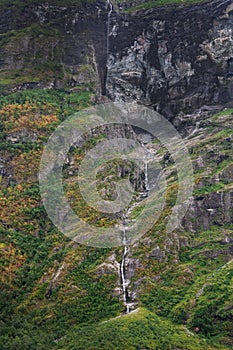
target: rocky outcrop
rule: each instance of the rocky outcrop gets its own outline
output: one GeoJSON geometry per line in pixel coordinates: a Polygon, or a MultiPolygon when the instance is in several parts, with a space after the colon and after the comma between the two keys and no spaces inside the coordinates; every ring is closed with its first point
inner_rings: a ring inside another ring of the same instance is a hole
{"type": "Polygon", "coordinates": [[[116,4],[110,18],[109,49],[107,54],[108,13],[109,4],[100,0],[95,2],[74,6],[54,6],[46,4],[22,6],[20,10],[14,7],[3,8],[0,13],[1,20],[0,25],[1,40],[0,47],[1,56],[0,67],[0,76],[7,81],[3,84],[17,85],[17,89],[21,88],[42,87],[59,88],[65,85],[74,88],[79,85],[93,85],[98,95],[106,94],[113,100],[131,101],[136,100],[153,107],[170,119],[182,111],[188,113],[205,104],[213,105],[231,103],[233,95],[233,48],[232,29],[233,13],[231,0],[222,1],[217,0],[186,6],[182,5],[178,6],[169,5],[130,13],[121,13],[126,8],[144,1],[139,1],[116,4]]]}
{"type": "Polygon", "coordinates": [[[135,100],[154,107],[168,118],[172,118],[181,110],[187,113],[205,104],[224,104],[232,101],[233,93],[232,68],[233,46],[232,30],[233,20],[233,13],[231,1],[209,1],[198,5],[176,7],[168,6],[141,11],[125,16],[115,13],[111,20],[110,45],[110,53],[108,61],[108,70],[107,91],[111,99],[116,100],[130,101],[135,100]]]}
{"type": "Polygon", "coordinates": [[[31,83],[38,84],[34,87],[42,87],[59,88],[67,84],[72,88],[78,85],[89,84],[94,85],[99,94],[105,90],[106,60],[106,28],[107,12],[106,3],[102,1],[97,1],[91,4],[83,4],[79,6],[54,6],[42,3],[39,5],[27,5],[19,9],[16,7],[3,8],[0,12],[1,21],[0,26],[1,39],[0,46],[1,57],[0,68],[0,74],[2,78],[10,80],[11,85],[17,85],[18,89],[26,84],[31,83]],[[20,75],[22,83],[18,84],[17,77],[20,75]]]}
{"type": "Polygon", "coordinates": [[[232,211],[233,203],[233,190],[228,190],[220,192],[213,192],[209,194],[204,196],[196,197],[192,202],[183,222],[184,228],[190,232],[195,232],[201,229],[206,230],[210,229],[212,225],[222,226],[233,222],[233,215],[232,211]]]}

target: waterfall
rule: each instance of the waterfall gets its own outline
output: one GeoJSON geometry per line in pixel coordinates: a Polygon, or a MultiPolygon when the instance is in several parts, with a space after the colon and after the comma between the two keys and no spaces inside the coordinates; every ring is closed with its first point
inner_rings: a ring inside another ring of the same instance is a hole
{"type": "Polygon", "coordinates": [[[126,308],[126,313],[129,313],[130,311],[130,307],[127,301],[127,284],[125,274],[125,262],[128,251],[127,242],[126,232],[126,228],[125,215],[123,218],[123,232],[122,243],[124,248],[123,249],[122,262],[121,260],[120,270],[122,286],[123,294],[123,298],[124,304],[126,308]]]}
{"type": "Polygon", "coordinates": [[[106,92],[106,86],[108,75],[108,64],[109,50],[110,32],[110,27],[111,15],[113,10],[113,6],[110,0],[107,0],[107,4],[109,11],[108,9],[107,24],[106,42],[106,66],[105,83],[105,90],[104,95],[106,92]]]}
{"type": "Polygon", "coordinates": [[[145,175],[145,188],[146,196],[148,195],[149,189],[148,174],[148,160],[146,159],[145,163],[145,167],[144,171],[145,175]]]}
{"type": "Polygon", "coordinates": [[[111,0],[107,0],[107,4],[109,8],[107,20],[107,36],[106,41],[107,39],[106,52],[106,61],[108,61],[109,49],[109,43],[110,31],[110,27],[111,15],[113,10],[113,6],[111,2],[109,1],[111,0]]]}
{"type": "Polygon", "coordinates": [[[142,193],[142,197],[148,197],[149,189],[148,171],[148,165],[149,161],[153,158],[154,155],[152,155],[150,149],[149,151],[142,141],[142,147],[145,151],[146,154],[144,158],[144,186],[145,190],[143,194],[142,193]]]}
{"type": "MultiPolygon", "coordinates": [[[[129,218],[132,211],[138,204],[139,203],[134,203],[133,205],[128,208],[125,214],[123,214],[122,223],[123,221],[123,230],[122,241],[123,249],[122,258],[120,266],[120,274],[122,286],[123,296],[123,300],[125,307],[125,311],[126,313],[130,313],[131,309],[129,308],[133,306],[133,303],[128,301],[128,286],[129,282],[126,280],[125,269],[125,265],[127,254],[129,253],[129,249],[127,239],[127,224],[128,226],[130,220],[129,218]]],[[[144,175],[145,177],[144,182],[144,186],[145,190],[144,191],[140,196],[141,200],[146,197],[148,196],[149,189],[148,170],[148,163],[149,161],[147,155],[146,157],[144,169],[144,175]]],[[[148,153],[148,149],[144,146],[143,147],[148,153]]]]}

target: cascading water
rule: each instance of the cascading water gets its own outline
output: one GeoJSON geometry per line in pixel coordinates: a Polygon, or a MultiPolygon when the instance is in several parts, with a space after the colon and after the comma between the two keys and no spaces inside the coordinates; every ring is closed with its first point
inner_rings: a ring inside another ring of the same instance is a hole
{"type": "Polygon", "coordinates": [[[124,304],[126,308],[126,313],[129,313],[130,311],[130,307],[127,301],[127,284],[125,274],[125,261],[128,250],[127,243],[126,232],[126,228],[125,223],[124,221],[123,230],[123,237],[122,241],[124,249],[123,250],[123,254],[121,264],[120,266],[121,278],[123,293],[123,298],[124,304]]]}
{"type": "Polygon", "coordinates": [[[111,15],[113,10],[113,6],[110,0],[107,0],[107,4],[109,11],[108,9],[107,24],[106,42],[106,68],[105,83],[105,87],[106,89],[106,84],[108,76],[108,64],[109,52],[110,34],[110,29],[111,15]]]}
{"type": "Polygon", "coordinates": [[[106,50],[106,61],[108,61],[109,50],[110,30],[111,15],[113,10],[113,6],[111,2],[109,1],[111,0],[107,0],[107,4],[109,9],[108,13],[107,22],[107,36],[106,41],[107,39],[106,50]]]}
{"type": "Polygon", "coordinates": [[[145,171],[144,169],[145,177],[145,193],[147,197],[149,190],[148,174],[148,161],[146,158],[145,165],[145,171]]]}
{"type": "MultiPolygon", "coordinates": [[[[127,209],[126,214],[123,214],[123,230],[122,241],[123,249],[122,258],[120,266],[120,273],[122,286],[123,296],[123,300],[125,307],[125,311],[126,313],[130,313],[130,309],[133,305],[130,301],[129,303],[128,292],[128,282],[126,279],[126,273],[125,275],[126,266],[125,266],[127,254],[129,253],[129,248],[127,242],[127,228],[130,221],[129,217],[133,209],[134,208],[139,204],[135,202],[132,206],[127,209]]],[[[148,196],[149,189],[148,170],[148,163],[149,161],[147,156],[145,157],[144,174],[145,178],[144,179],[144,190],[141,194],[140,196],[141,200],[146,197],[148,196]]],[[[146,150],[146,155],[148,155],[148,149],[144,146],[142,147],[146,150]]]]}

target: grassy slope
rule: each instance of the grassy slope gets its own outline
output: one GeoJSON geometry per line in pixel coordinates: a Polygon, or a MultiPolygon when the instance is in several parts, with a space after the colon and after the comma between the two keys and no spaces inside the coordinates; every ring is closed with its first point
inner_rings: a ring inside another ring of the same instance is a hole
{"type": "Polygon", "coordinates": [[[72,330],[65,339],[61,339],[58,343],[58,349],[63,350],[73,350],[77,349],[82,350],[88,349],[93,350],[112,350],[116,349],[120,350],[147,349],[159,350],[178,349],[202,350],[205,349],[214,350],[215,348],[208,345],[205,340],[201,340],[195,335],[190,333],[182,326],[175,326],[170,322],[157,316],[153,313],[144,308],[136,309],[133,313],[119,318],[109,320],[105,323],[100,323],[88,326],[76,327],[72,330]]]}
{"type": "Polygon", "coordinates": [[[47,344],[53,345],[54,338],[67,331],[72,324],[98,320],[108,315],[112,317],[121,311],[122,307],[117,298],[110,298],[110,292],[116,280],[114,275],[99,277],[89,273],[96,265],[101,263],[105,257],[107,252],[83,247],[77,247],[64,238],[53,226],[47,217],[41,204],[37,178],[40,157],[43,146],[54,128],[70,114],[91,104],[90,99],[91,91],[86,91],[68,94],[63,91],[43,90],[19,92],[2,98],[0,115],[1,123],[1,159],[5,159],[6,172],[12,173],[10,183],[5,183],[5,178],[1,178],[0,200],[1,208],[0,234],[1,238],[1,257],[0,261],[1,271],[1,330],[0,345],[1,349],[30,349],[47,348],[47,344]],[[7,138],[22,133],[26,129],[28,134],[15,143],[7,138]],[[64,263],[64,270],[59,279],[51,284],[55,274],[64,263]],[[54,289],[51,294],[50,288],[54,289]]]}

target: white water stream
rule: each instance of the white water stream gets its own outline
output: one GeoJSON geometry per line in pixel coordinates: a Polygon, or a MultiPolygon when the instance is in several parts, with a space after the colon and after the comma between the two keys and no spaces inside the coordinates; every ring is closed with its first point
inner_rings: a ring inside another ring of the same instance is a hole
{"type": "MultiPolygon", "coordinates": [[[[122,234],[122,241],[123,249],[122,258],[120,266],[120,273],[123,295],[123,300],[125,307],[125,313],[130,313],[132,310],[131,309],[133,305],[132,300],[131,303],[128,297],[128,289],[129,281],[127,281],[126,276],[126,261],[127,255],[129,251],[129,248],[127,240],[127,228],[130,222],[130,215],[132,211],[136,206],[140,204],[141,200],[148,196],[149,190],[148,167],[148,163],[149,161],[147,155],[144,160],[145,164],[144,167],[144,190],[140,195],[140,201],[133,204],[127,209],[126,214],[123,214],[122,221],[123,225],[122,234]]],[[[146,154],[151,153],[143,144],[143,147],[146,152],[146,154]]]]}
{"type": "Polygon", "coordinates": [[[123,230],[123,237],[122,242],[124,247],[123,252],[122,259],[120,267],[121,280],[123,293],[123,298],[124,304],[126,308],[126,313],[129,313],[130,311],[130,305],[128,304],[127,295],[127,287],[128,285],[126,281],[125,270],[125,260],[127,255],[128,249],[127,245],[126,232],[126,228],[124,223],[123,230]]]}
{"type": "MultiPolygon", "coordinates": [[[[122,258],[120,266],[120,275],[122,287],[123,295],[123,300],[125,307],[125,312],[127,313],[132,312],[130,308],[131,304],[128,299],[128,287],[129,281],[126,280],[126,275],[125,271],[126,267],[126,261],[127,255],[129,251],[129,248],[127,244],[127,237],[126,233],[127,229],[127,219],[129,218],[130,214],[135,206],[137,206],[137,203],[135,203],[130,207],[128,208],[127,212],[123,217],[123,226],[122,241],[123,249],[122,258]]],[[[113,10],[113,6],[110,0],[107,0],[108,11],[107,22],[106,46],[106,57],[107,67],[106,80],[107,82],[108,68],[109,49],[110,37],[110,31],[111,17],[113,10]]],[[[142,199],[148,196],[149,189],[148,174],[148,161],[147,158],[145,162],[144,173],[145,177],[144,182],[145,191],[140,195],[142,199]]],[[[148,152],[148,150],[143,144],[143,148],[148,152]]]]}
{"type": "Polygon", "coordinates": [[[107,36],[106,41],[107,39],[106,50],[106,61],[108,61],[109,51],[110,32],[110,28],[111,16],[113,10],[113,6],[111,2],[109,1],[111,0],[107,0],[107,4],[109,11],[108,9],[107,25],[107,36]]]}
{"type": "Polygon", "coordinates": [[[145,177],[145,189],[146,195],[148,194],[149,190],[148,174],[148,162],[146,159],[145,164],[145,171],[144,169],[145,177]]]}

